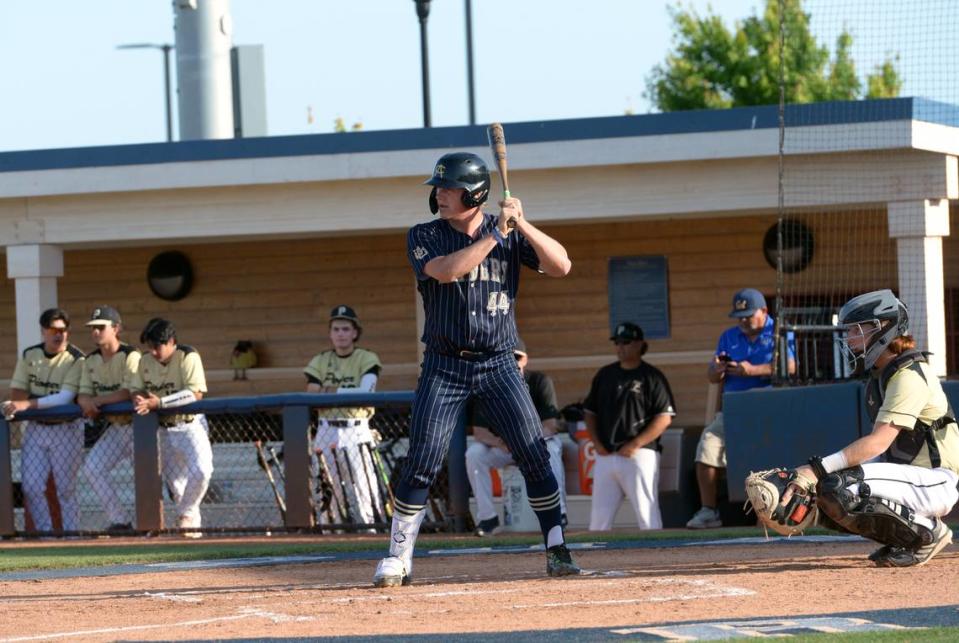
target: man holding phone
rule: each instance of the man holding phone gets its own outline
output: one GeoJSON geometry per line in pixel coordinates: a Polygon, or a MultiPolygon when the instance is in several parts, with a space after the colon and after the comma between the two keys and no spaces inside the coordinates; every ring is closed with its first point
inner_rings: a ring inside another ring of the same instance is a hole
{"type": "MultiPolygon", "coordinates": [[[[764,296],[756,289],[746,288],[734,294],[732,310],[728,316],[737,320],[737,324],[727,330],[720,336],[714,356],[708,367],[707,378],[711,383],[722,384],[724,392],[741,391],[770,386],[774,367],[775,337],[773,318],[769,315],[764,296]]],[[[719,527],[722,523],[718,510],[718,481],[721,470],[726,468],[726,454],[723,418],[721,410],[702,433],[696,452],[696,472],[702,506],[687,523],[687,528],[696,529],[719,527]]],[[[788,345],[788,367],[790,374],[796,371],[794,347],[788,345]]]]}

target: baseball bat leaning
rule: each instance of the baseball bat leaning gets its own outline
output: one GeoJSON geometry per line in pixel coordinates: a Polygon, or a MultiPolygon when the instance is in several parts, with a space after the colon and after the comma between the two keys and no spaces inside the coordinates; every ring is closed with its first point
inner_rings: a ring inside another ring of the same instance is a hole
{"type": "MultiPolygon", "coordinates": [[[[488,126],[487,131],[490,148],[499,174],[503,190],[503,199],[510,198],[511,194],[509,189],[508,178],[508,170],[506,148],[505,136],[502,124],[497,122],[488,126]]],[[[516,224],[515,217],[511,217],[506,225],[511,229],[515,228],[516,224]]]]}
{"type": "Polygon", "coordinates": [[[259,464],[264,470],[274,493],[274,497],[284,523],[286,519],[286,507],[285,502],[281,496],[275,479],[273,475],[271,464],[267,461],[262,442],[256,439],[255,444],[257,451],[257,456],[259,464]]]}

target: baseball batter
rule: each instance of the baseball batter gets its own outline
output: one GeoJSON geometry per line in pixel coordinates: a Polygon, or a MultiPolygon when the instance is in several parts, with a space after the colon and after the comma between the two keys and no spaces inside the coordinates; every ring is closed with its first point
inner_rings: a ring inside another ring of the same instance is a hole
{"type": "MultiPolygon", "coordinates": [[[[38,532],[52,531],[52,518],[45,494],[48,477],[52,471],[61,510],[62,528],[66,533],[79,529],[79,510],[75,498],[77,477],[82,461],[84,435],[82,418],[69,421],[51,420],[31,420],[26,423],[21,454],[21,480],[25,502],[38,532]]],[[[82,351],[68,342],[70,320],[67,312],[57,307],[42,312],[40,321],[43,343],[25,349],[17,363],[11,382],[10,400],[3,402],[3,413],[9,420],[17,412],[29,409],[46,409],[72,402],[79,388],[83,356],[82,351]]]]}
{"type": "Polygon", "coordinates": [[[580,573],[564,543],[558,485],[550,467],[540,422],[512,353],[517,338],[514,305],[518,291],[521,264],[554,277],[566,276],[572,266],[563,246],[527,221],[520,200],[508,197],[501,202],[499,217],[483,213],[481,207],[490,193],[490,176],[486,165],[477,155],[453,152],[440,158],[426,184],[434,187],[429,198],[430,210],[441,218],[409,229],[406,248],[423,302],[425,315],[423,339],[426,349],[412,411],[409,452],[401,480],[396,489],[389,555],[378,564],[373,581],[377,587],[408,584],[411,580],[414,543],[424,516],[428,490],[446,456],[451,434],[471,396],[500,431],[526,480],[528,499],[539,520],[547,550],[547,573],[553,577],[580,573]],[[515,221],[515,231],[507,225],[511,218],[515,221]]]}
{"type": "Polygon", "coordinates": [[[596,456],[593,472],[590,530],[604,531],[612,528],[613,521],[625,494],[631,503],[640,529],[661,529],[662,521],[658,498],[660,451],[660,437],[670,425],[675,413],[675,406],[669,385],[663,373],[642,359],[648,348],[641,327],[629,322],[618,324],[610,340],[615,343],[618,361],[601,368],[595,376],[583,405],[587,430],[595,446],[596,456]]]}
{"type": "Polygon", "coordinates": [[[87,324],[97,348],[85,357],[77,399],[84,416],[93,420],[102,419],[108,426],[87,455],[83,469],[86,478],[100,500],[109,521],[108,531],[124,531],[132,529],[132,524],[110,479],[111,473],[120,461],[132,461],[133,447],[132,416],[128,414],[112,414],[101,417],[100,406],[130,400],[130,393],[140,360],[140,352],[119,339],[122,321],[119,313],[114,307],[103,305],[94,309],[87,324]]]}
{"type": "MultiPolygon", "coordinates": [[[[374,408],[322,408],[318,410],[317,432],[314,441],[314,452],[322,461],[331,478],[332,493],[336,495],[336,501],[330,504],[341,512],[332,521],[339,522],[370,524],[386,519],[380,512],[382,505],[371,450],[375,445],[368,421],[374,412],[374,408]]],[[[340,305],[331,310],[329,321],[329,336],[333,348],[315,355],[304,370],[308,392],[340,393],[345,392],[374,392],[382,365],[376,353],[354,346],[363,332],[358,316],[350,306],[340,305]]],[[[327,520],[327,514],[320,512],[319,518],[322,523],[327,520]]]]}
{"type": "MultiPolygon", "coordinates": [[[[861,364],[869,374],[866,391],[867,410],[874,424],[872,432],[829,456],[811,458],[808,465],[799,466],[795,472],[818,482],[816,501],[827,526],[861,535],[884,545],[868,557],[879,567],[906,567],[925,564],[952,541],[952,532],[942,519],[959,500],[959,428],[937,377],[926,361],[926,354],[915,350],[915,341],[909,334],[908,310],[889,289],[862,294],[848,301],[839,312],[839,323],[846,329],[842,349],[851,371],[861,364]]],[[[789,506],[794,490],[792,486],[784,493],[781,505],[789,506]]]]}
{"type": "MultiPolygon", "coordinates": [[[[191,347],[177,343],[176,330],[172,322],[161,318],[153,318],[146,325],[139,339],[147,348],[140,360],[136,375],[132,380],[133,404],[136,413],[143,415],[161,408],[173,408],[186,405],[201,399],[207,390],[204,370],[199,353],[191,347]]],[[[207,490],[213,470],[212,450],[202,415],[186,414],[160,415],[161,437],[160,448],[163,474],[173,494],[178,527],[184,537],[198,538],[202,535],[198,530],[201,526],[200,504],[207,490]]]]}

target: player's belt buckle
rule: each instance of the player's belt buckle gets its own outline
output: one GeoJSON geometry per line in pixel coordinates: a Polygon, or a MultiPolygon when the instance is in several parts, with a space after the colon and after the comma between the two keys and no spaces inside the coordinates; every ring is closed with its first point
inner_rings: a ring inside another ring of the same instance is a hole
{"type": "Polygon", "coordinates": [[[486,358],[488,354],[484,352],[464,350],[459,350],[461,351],[457,351],[457,356],[463,359],[472,361],[486,358]]]}

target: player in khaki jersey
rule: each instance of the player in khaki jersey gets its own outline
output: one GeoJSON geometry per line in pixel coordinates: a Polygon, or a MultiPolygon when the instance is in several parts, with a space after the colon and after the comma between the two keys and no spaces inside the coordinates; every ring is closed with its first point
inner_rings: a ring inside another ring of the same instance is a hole
{"type": "MultiPolygon", "coordinates": [[[[178,344],[174,324],[162,318],[153,318],[147,323],[140,337],[141,343],[147,346],[148,351],[142,355],[132,388],[134,409],[139,414],[144,415],[161,408],[172,408],[186,405],[199,400],[207,390],[204,371],[200,355],[190,346],[178,344]]],[[[212,450],[201,414],[160,415],[162,472],[173,494],[177,518],[177,528],[188,530],[181,534],[187,537],[198,538],[201,532],[189,530],[201,527],[200,503],[207,490],[213,470],[212,450]]]]}
{"type": "MultiPolygon", "coordinates": [[[[327,408],[318,410],[318,426],[313,449],[329,470],[336,501],[332,504],[348,514],[338,517],[341,521],[369,524],[377,520],[373,507],[382,507],[377,481],[377,475],[369,449],[374,447],[369,421],[374,412],[373,408],[327,408]],[[349,497],[345,504],[343,497],[344,486],[349,497]]],[[[358,317],[352,307],[341,305],[332,309],[329,322],[329,336],[333,349],[315,355],[304,370],[308,392],[371,392],[375,390],[381,363],[376,353],[355,346],[362,332],[358,317]]],[[[385,516],[379,516],[380,520],[385,521],[385,516]]]]}
{"type": "MultiPolygon", "coordinates": [[[[38,532],[52,531],[52,519],[45,495],[48,476],[52,471],[60,504],[63,530],[69,532],[79,529],[79,513],[75,498],[76,480],[81,465],[84,439],[82,419],[67,421],[30,420],[26,423],[21,454],[21,477],[25,502],[38,532]]],[[[17,412],[29,409],[45,409],[72,402],[79,387],[83,353],[76,347],[68,343],[69,315],[62,309],[52,308],[43,312],[40,318],[43,342],[25,349],[15,368],[11,383],[10,400],[2,402],[2,411],[9,420],[17,412]]]]}
{"type": "MultiPolygon", "coordinates": [[[[130,390],[140,361],[140,354],[134,347],[120,341],[121,319],[119,312],[110,306],[103,305],[94,309],[86,326],[90,327],[92,338],[98,348],[86,356],[82,370],[78,400],[84,416],[91,419],[100,418],[100,406],[126,401],[131,398],[130,390]]],[[[108,426],[88,453],[82,470],[100,500],[109,521],[108,531],[128,531],[132,526],[109,477],[119,462],[132,459],[133,447],[132,418],[130,414],[111,414],[103,417],[108,426]]]]}

